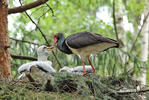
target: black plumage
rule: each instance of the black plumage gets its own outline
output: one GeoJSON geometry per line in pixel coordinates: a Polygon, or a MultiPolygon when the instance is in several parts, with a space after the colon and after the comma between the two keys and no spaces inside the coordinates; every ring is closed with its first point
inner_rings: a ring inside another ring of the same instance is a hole
{"type": "Polygon", "coordinates": [[[120,43],[115,40],[108,38],[102,36],[96,33],[86,32],[82,32],[74,34],[73,34],[69,36],[66,39],[62,33],[57,33],[54,37],[54,43],[53,45],[55,46],[57,42],[57,48],[61,51],[67,54],[79,54],[81,57],[84,72],[82,73],[86,73],[85,65],[84,62],[85,58],[88,58],[88,60],[91,66],[93,71],[95,71],[95,69],[92,64],[90,58],[89,59],[90,54],[95,54],[109,49],[110,48],[114,48],[114,47],[118,48],[120,43]]]}
{"type": "Polygon", "coordinates": [[[117,44],[116,47],[120,46],[118,45],[120,44],[116,41],[112,39],[108,38],[106,38],[98,34],[89,32],[82,32],[74,34],[73,34],[67,37],[65,40],[70,47],[73,48],[77,49],[80,48],[92,45],[99,43],[105,42],[109,43],[113,43],[117,44]]]}
{"type": "Polygon", "coordinates": [[[62,33],[58,33],[57,32],[56,37],[58,40],[57,48],[61,51],[67,54],[72,54],[72,52],[68,47],[65,42],[65,38],[63,34],[62,33]]]}

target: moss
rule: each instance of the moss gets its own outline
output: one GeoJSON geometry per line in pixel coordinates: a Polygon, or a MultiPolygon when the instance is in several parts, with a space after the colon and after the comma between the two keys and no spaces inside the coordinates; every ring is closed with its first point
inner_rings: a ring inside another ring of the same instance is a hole
{"type": "Polygon", "coordinates": [[[48,79],[48,80],[46,84],[41,84],[38,88],[37,86],[33,86],[30,82],[26,81],[18,81],[14,80],[10,82],[0,82],[1,83],[0,90],[0,99],[9,100],[77,100],[92,100],[90,99],[99,100],[135,100],[140,99],[139,96],[141,94],[136,93],[132,94],[127,94],[123,95],[116,92],[123,88],[130,89],[134,89],[136,88],[136,84],[135,81],[132,80],[131,77],[125,78],[127,77],[102,77],[96,74],[89,74],[82,76],[78,75],[74,75],[66,73],[56,73],[52,79],[48,79]]]}

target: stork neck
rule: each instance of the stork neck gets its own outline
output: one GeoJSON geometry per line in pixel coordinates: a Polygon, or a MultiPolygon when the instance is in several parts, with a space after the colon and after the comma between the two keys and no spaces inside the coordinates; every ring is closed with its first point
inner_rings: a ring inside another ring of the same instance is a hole
{"type": "Polygon", "coordinates": [[[48,56],[44,55],[38,55],[38,61],[47,61],[48,56]]]}
{"type": "Polygon", "coordinates": [[[57,46],[62,49],[62,46],[65,40],[64,34],[58,41],[58,42],[57,46]]]}

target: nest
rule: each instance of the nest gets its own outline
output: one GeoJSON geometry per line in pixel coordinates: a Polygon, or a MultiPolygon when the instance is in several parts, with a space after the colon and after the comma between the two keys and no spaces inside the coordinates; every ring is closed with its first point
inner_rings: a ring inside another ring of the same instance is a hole
{"type": "Polygon", "coordinates": [[[48,91],[64,93],[65,92],[74,93],[74,92],[79,94],[85,96],[89,95],[92,96],[97,99],[108,100],[138,100],[136,99],[140,100],[140,96],[143,95],[143,91],[139,92],[135,91],[138,85],[139,84],[135,81],[131,79],[131,77],[110,77],[101,77],[98,75],[94,73],[88,74],[83,76],[81,75],[75,75],[68,73],[56,73],[53,78],[47,81],[47,82],[44,86],[44,90],[48,91]],[[127,91],[127,92],[125,91],[126,89],[127,91]]]}
{"type": "MultiPolygon", "coordinates": [[[[42,83],[40,82],[38,77],[34,83],[27,81],[16,81],[16,80],[9,83],[5,83],[5,89],[4,87],[0,87],[0,90],[6,90],[4,93],[6,92],[11,94],[13,90],[14,91],[18,91],[19,94],[21,89],[22,90],[26,92],[29,91],[40,92],[42,93],[43,92],[50,93],[48,92],[56,93],[61,93],[59,94],[67,93],[74,95],[72,94],[77,94],[80,96],[88,97],[92,97],[93,99],[104,100],[140,100],[141,96],[144,95],[148,96],[149,92],[148,94],[149,89],[144,90],[144,89],[138,91],[134,91],[138,86],[138,82],[135,82],[137,81],[131,79],[131,77],[125,77],[121,76],[117,77],[112,76],[110,77],[102,77],[96,74],[97,73],[92,73],[84,75],[78,75],[67,73],[56,73],[52,76],[54,77],[47,77],[47,80],[42,83]],[[20,89],[15,89],[16,87],[20,89]]],[[[24,96],[27,93],[23,93],[24,96]]],[[[3,94],[3,98],[5,95],[7,94],[3,94]]]]}

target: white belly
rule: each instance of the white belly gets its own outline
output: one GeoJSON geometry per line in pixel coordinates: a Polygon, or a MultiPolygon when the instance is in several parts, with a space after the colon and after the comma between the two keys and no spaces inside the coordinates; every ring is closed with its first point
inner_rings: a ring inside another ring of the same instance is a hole
{"type": "Polygon", "coordinates": [[[97,44],[96,44],[85,47],[77,49],[72,48],[68,46],[71,51],[75,54],[78,54],[82,57],[80,58],[84,57],[84,58],[89,56],[91,54],[95,54],[105,50],[111,47],[116,46],[116,44],[112,43],[99,43],[97,44]]]}

